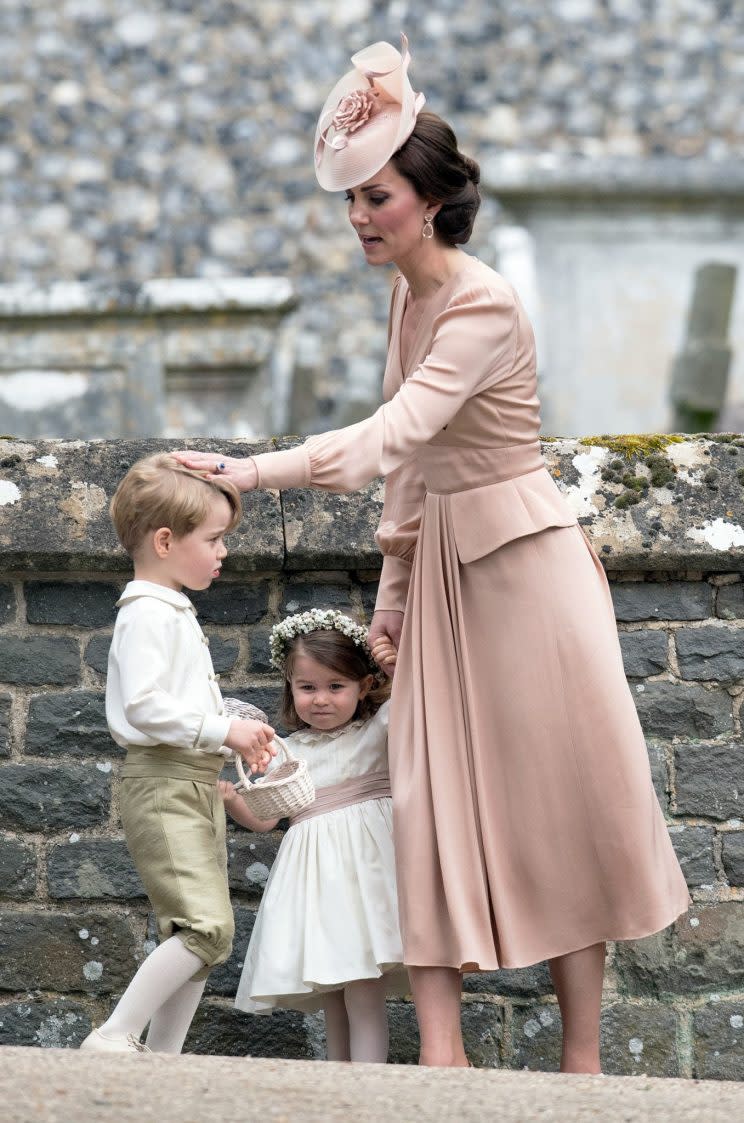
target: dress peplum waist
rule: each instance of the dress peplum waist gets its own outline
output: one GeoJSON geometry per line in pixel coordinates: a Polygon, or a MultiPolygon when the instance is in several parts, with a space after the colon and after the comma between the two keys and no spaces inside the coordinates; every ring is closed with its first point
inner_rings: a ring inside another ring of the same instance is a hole
{"type": "Polygon", "coordinates": [[[419,463],[427,485],[427,502],[443,502],[448,509],[459,560],[463,565],[483,557],[511,541],[552,528],[574,526],[578,520],[545,467],[539,443],[490,449],[471,449],[437,445],[421,450],[419,463]]]}
{"type": "Polygon", "coordinates": [[[512,479],[538,470],[545,467],[539,440],[528,443],[496,447],[471,447],[433,443],[417,449],[416,462],[422,472],[428,493],[450,494],[512,479]]]}

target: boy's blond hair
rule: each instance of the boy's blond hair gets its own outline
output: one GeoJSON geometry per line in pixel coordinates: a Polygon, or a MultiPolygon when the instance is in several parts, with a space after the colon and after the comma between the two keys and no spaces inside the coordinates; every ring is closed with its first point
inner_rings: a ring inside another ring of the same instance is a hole
{"type": "Polygon", "coordinates": [[[184,537],[203,523],[208,514],[210,497],[216,493],[225,496],[233,513],[227,531],[233,530],[240,522],[242,511],[239,492],[233,483],[224,478],[206,479],[198,472],[184,466],[167,453],[158,453],[137,461],[128,471],[119,484],[110,504],[110,514],[119,540],[129,555],[133,556],[142,544],[148,532],[164,527],[168,527],[176,538],[184,537]]]}

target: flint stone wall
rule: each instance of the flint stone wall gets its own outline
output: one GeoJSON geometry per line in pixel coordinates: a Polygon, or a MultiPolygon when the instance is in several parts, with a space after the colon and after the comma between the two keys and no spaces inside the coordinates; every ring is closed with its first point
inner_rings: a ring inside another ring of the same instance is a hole
{"type": "MultiPolygon", "coordinates": [[[[609,572],[628,678],[646,733],[653,777],[694,901],[690,914],[661,935],[611,948],[602,1020],[605,1067],[609,1072],[742,1079],[744,1075],[744,741],[740,711],[744,687],[744,438],[695,439],[638,453],[566,440],[545,443],[548,466],[574,508],[609,572]]],[[[133,459],[173,442],[1,442],[0,447],[0,941],[0,1043],[74,1047],[104,1015],[154,941],[147,903],[122,838],[117,812],[117,773],[122,755],[107,734],[104,711],[105,666],[117,595],[128,575],[128,562],[116,544],[105,510],[116,483],[133,459]]],[[[378,481],[358,495],[342,496],[296,491],[250,495],[219,584],[195,598],[226,693],[243,695],[273,713],[279,685],[268,664],[267,631],[282,614],[309,606],[336,606],[369,620],[380,560],[372,540],[383,493],[378,481]]],[[[323,1056],[322,1018],[287,1012],[263,1019],[234,1012],[231,1002],[258,902],[281,837],[232,829],[229,836],[230,874],[238,928],[233,958],[213,973],[186,1047],[191,1051],[310,1058],[323,1056]]],[[[468,1051],[478,1065],[556,1069],[561,1022],[544,963],[528,969],[466,976],[463,1016],[468,1051]]],[[[413,1006],[402,1001],[391,1004],[392,1057],[413,1064],[418,1050],[413,1006]]],[[[270,442],[198,442],[200,447],[240,454],[270,448],[270,442]]]]}

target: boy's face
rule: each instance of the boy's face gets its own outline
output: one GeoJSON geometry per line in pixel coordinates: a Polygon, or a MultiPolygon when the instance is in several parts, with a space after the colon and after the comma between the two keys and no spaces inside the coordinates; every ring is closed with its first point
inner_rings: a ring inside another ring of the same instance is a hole
{"type": "Polygon", "coordinates": [[[162,559],[163,575],[172,587],[179,590],[183,587],[196,591],[206,589],[219,574],[222,562],[227,553],[223,538],[231,520],[232,512],[227,499],[219,493],[215,493],[210,499],[209,511],[203,523],[190,533],[180,538],[170,537],[166,556],[162,559]]]}

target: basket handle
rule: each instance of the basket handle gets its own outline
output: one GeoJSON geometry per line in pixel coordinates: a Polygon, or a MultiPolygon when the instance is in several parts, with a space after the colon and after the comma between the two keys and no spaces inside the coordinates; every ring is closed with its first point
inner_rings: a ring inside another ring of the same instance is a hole
{"type": "MultiPolygon", "coordinates": [[[[235,786],[239,790],[246,790],[250,788],[251,782],[245,771],[243,763],[243,756],[236,751],[234,763],[239,777],[239,783],[235,786]]],[[[275,734],[272,741],[278,748],[283,755],[286,761],[290,762],[296,759],[289,749],[285,741],[279,736],[275,734]]]]}

